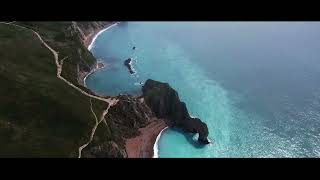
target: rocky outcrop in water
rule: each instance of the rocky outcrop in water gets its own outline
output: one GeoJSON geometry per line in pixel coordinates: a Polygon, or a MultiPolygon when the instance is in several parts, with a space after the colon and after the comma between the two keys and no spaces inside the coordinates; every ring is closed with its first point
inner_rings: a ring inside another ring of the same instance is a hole
{"type": "Polygon", "coordinates": [[[169,127],[175,127],[180,128],[186,132],[195,133],[199,133],[198,141],[203,144],[209,144],[208,137],[209,132],[206,124],[202,122],[199,118],[191,118],[186,107],[185,103],[180,101],[178,94],[168,83],[163,83],[156,81],[148,79],[142,89],[143,95],[145,102],[152,110],[155,114],[157,118],[164,118],[169,127]]]}
{"type": "Polygon", "coordinates": [[[124,64],[128,69],[130,73],[130,74],[134,74],[134,73],[131,63],[132,63],[132,59],[131,58],[127,58],[129,59],[125,60],[124,64]]]}

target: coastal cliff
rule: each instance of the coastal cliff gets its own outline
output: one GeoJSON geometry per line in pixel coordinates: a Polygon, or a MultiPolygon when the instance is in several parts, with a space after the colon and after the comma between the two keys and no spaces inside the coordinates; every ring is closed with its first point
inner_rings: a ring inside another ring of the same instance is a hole
{"type": "Polygon", "coordinates": [[[6,85],[0,88],[0,93],[7,95],[1,97],[0,108],[0,157],[117,157],[152,157],[153,152],[150,151],[157,135],[166,126],[179,127],[188,132],[199,133],[199,141],[206,143],[208,132],[207,127],[198,119],[190,117],[184,104],[179,101],[178,94],[167,85],[159,92],[152,87],[163,87],[162,83],[148,80],[143,89],[143,96],[135,97],[128,95],[121,95],[114,97],[117,101],[114,105],[101,100],[109,97],[99,96],[84,86],[83,78],[96,68],[97,61],[87,48],[93,37],[100,31],[114,22],[14,22],[17,26],[5,24],[0,24],[0,53],[2,61],[0,68],[0,83],[6,85]],[[53,55],[39,39],[33,31],[37,32],[42,39],[64,60],[56,64],[53,55]],[[56,76],[61,65],[61,75],[68,83],[64,82],[56,76]],[[102,117],[100,123],[97,124],[98,117],[102,117]],[[177,108],[179,113],[171,113],[177,108]]]}
{"type": "MultiPolygon", "coordinates": [[[[88,22],[82,21],[84,22],[72,22],[73,31],[76,33],[83,45],[87,50],[87,51],[91,54],[88,50],[88,48],[94,37],[98,32],[111,25],[115,23],[115,22],[106,21],[102,22],[88,22]]],[[[97,66],[97,62],[94,58],[94,63],[86,65],[80,65],[82,64],[77,65],[77,71],[78,83],[83,86],[85,86],[84,79],[86,76],[94,71],[98,65],[97,66]]]]}
{"type": "Polygon", "coordinates": [[[191,133],[199,133],[198,141],[204,144],[208,144],[209,142],[207,138],[209,133],[208,130],[207,125],[198,118],[191,118],[188,111],[185,103],[180,101],[177,91],[170,87],[169,83],[163,83],[149,79],[148,79],[142,89],[144,99],[146,103],[152,110],[156,115],[156,117],[164,119],[169,127],[173,127],[180,128],[186,132],[191,133]]]}

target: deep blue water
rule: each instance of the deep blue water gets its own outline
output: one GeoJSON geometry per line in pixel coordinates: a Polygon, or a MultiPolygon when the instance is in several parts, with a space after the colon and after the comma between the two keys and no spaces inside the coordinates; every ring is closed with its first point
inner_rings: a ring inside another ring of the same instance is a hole
{"type": "Polygon", "coordinates": [[[116,95],[123,92],[136,94],[140,93],[141,86],[139,83],[149,78],[169,83],[174,88],[178,91],[180,97],[185,102],[190,113],[207,123],[210,132],[209,137],[214,143],[200,148],[195,141],[197,135],[184,134],[170,129],[165,131],[159,142],[159,157],[320,157],[320,22],[130,22],[120,24],[102,33],[95,42],[92,51],[95,57],[109,64],[108,67],[89,76],[87,80],[88,87],[101,94],[116,95]],[[133,65],[137,73],[131,76],[122,62],[129,57],[134,58],[133,65]],[[132,50],[133,45],[136,49],[132,50]]]}

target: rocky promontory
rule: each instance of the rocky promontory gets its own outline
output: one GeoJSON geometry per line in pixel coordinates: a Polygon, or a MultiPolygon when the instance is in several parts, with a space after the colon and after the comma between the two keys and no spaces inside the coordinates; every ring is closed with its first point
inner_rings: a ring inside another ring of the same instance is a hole
{"type": "Polygon", "coordinates": [[[109,109],[109,112],[106,118],[108,125],[108,130],[103,132],[103,134],[108,133],[114,138],[112,143],[92,143],[96,144],[84,150],[83,157],[136,157],[149,158],[153,156],[153,146],[160,131],[166,127],[178,128],[187,133],[199,133],[198,141],[202,144],[208,144],[208,129],[206,124],[199,119],[190,117],[187,109],[185,103],[180,101],[178,94],[169,84],[149,79],[147,80],[142,88],[142,95],[139,97],[135,97],[131,95],[125,95],[125,94],[117,96],[119,102],[114,106],[109,109]]]}
{"type": "Polygon", "coordinates": [[[148,79],[145,83],[142,89],[143,95],[145,102],[151,109],[155,114],[157,118],[164,119],[168,126],[171,127],[179,128],[186,132],[191,133],[199,133],[198,141],[203,144],[209,144],[208,135],[208,130],[207,125],[198,118],[192,118],[189,114],[185,103],[180,101],[178,94],[168,83],[164,83],[148,79]]]}

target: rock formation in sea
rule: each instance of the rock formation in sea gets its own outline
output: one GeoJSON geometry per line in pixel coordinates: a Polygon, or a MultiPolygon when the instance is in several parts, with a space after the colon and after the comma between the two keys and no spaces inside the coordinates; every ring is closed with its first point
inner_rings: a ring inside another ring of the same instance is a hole
{"type": "Polygon", "coordinates": [[[132,62],[132,58],[128,58],[128,59],[124,61],[124,64],[128,69],[130,73],[130,74],[134,74],[134,72],[131,64],[132,62]]]}
{"type": "Polygon", "coordinates": [[[186,107],[185,103],[180,101],[178,94],[169,84],[149,79],[142,88],[143,94],[139,97],[133,97],[135,96],[124,94],[116,97],[120,100],[116,105],[111,107],[106,117],[108,126],[103,133],[108,136],[112,136],[115,138],[110,142],[94,143],[83,151],[83,157],[127,157],[128,153],[125,149],[125,145],[126,139],[132,138],[140,135],[139,129],[148,126],[151,122],[163,120],[170,127],[180,128],[187,133],[199,133],[199,137],[198,141],[202,144],[208,144],[209,142],[207,138],[208,134],[208,130],[207,125],[197,118],[191,118],[186,107]]]}
{"type": "Polygon", "coordinates": [[[198,118],[192,118],[189,114],[185,103],[180,101],[177,91],[170,87],[169,83],[164,83],[148,79],[145,83],[142,89],[144,99],[146,103],[152,110],[158,118],[164,118],[169,127],[175,127],[180,128],[186,132],[195,133],[199,133],[199,137],[198,140],[200,143],[207,144],[209,143],[208,138],[208,130],[207,125],[198,118]]]}

